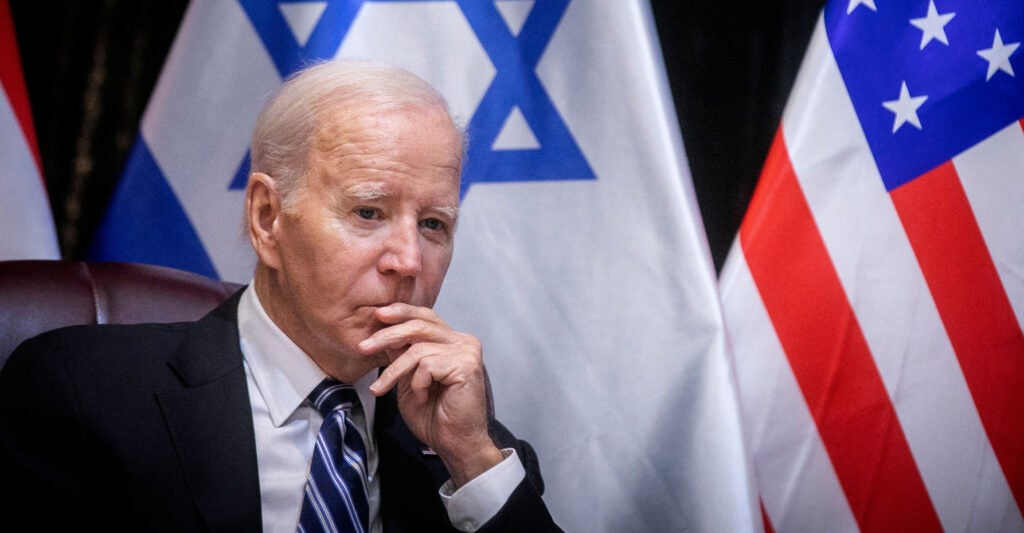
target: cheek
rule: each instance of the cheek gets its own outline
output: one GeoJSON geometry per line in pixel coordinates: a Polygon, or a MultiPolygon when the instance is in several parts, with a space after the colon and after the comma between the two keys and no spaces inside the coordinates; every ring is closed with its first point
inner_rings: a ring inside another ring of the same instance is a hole
{"type": "Polygon", "coordinates": [[[317,227],[301,236],[295,251],[303,255],[299,260],[319,279],[337,282],[339,278],[349,275],[371,260],[371,251],[361,239],[337,221],[331,221],[317,227]]]}
{"type": "Polygon", "coordinates": [[[315,280],[312,297],[317,299],[325,307],[332,307],[341,312],[351,306],[379,300],[382,292],[377,265],[379,255],[375,250],[359,246],[344,246],[339,243],[322,243],[321,253],[310,261],[309,267],[314,274],[310,276],[315,280]]]}
{"type": "Polygon", "coordinates": [[[436,252],[437,253],[436,262],[439,274],[442,279],[444,277],[450,265],[453,255],[453,245],[450,243],[438,248],[436,252]]]}
{"type": "Polygon", "coordinates": [[[424,292],[433,294],[433,298],[438,293],[444,280],[451,261],[452,256],[450,247],[436,251],[436,253],[428,253],[424,260],[424,270],[422,275],[419,280],[424,292]]]}
{"type": "Polygon", "coordinates": [[[325,310],[335,306],[351,285],[352,265],[345,262],[352,260],[352,254],[346,253],[344,248],[328,236],[322,235],[304,235],[302,239],[296,239],[292,244],[285,268],[291,287],[301,293],[301,298],[309,308],[325,310]]]}

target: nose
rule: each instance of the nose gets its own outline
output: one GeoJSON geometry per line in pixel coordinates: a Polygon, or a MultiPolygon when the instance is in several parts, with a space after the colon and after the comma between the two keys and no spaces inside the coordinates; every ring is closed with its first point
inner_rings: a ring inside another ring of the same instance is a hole
{"type": "Polygon", "coordinates": [[[379,268],[382,273],[394,273],[404,277],[416,277],[422,272],[422,252],[418,225],[414,222],[409,224],[395,224],[387,238],[384,249],[379,261],[379,268]]]}

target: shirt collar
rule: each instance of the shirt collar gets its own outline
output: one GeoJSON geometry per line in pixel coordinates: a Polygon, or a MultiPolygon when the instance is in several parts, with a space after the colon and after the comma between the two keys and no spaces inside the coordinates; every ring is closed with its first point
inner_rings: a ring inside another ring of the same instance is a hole
{"type": "MultiPolygon", "coordinates": [[[[273,425],[278,428],[287,421],[320,382],[329,376],[281,330],[266,313],[254,289],[254,284],[250,283],[243,293],[238,308],[238,326],[243,356],[250,369],[254,381],[268,408],[273,425]]],[[[360,398],[367,428],[372,428],[375,409],[375,398],[369,390],[377,375],[375,370],[368,373],[353,384],[360,398]]]]}

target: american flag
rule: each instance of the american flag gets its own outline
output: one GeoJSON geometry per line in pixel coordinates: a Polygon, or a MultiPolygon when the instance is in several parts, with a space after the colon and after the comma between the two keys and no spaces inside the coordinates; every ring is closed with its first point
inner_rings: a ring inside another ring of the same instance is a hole
{"type": "Polygon", "coordinates": [[[1023,531],[1024,523],[1024,149],[1024,1],[944,1],[844,0],[828,3],[820,17],[749,210],[722,275],[721,292],[766,527],[780,531],[931,530],[968,531],[1023,531]]]}

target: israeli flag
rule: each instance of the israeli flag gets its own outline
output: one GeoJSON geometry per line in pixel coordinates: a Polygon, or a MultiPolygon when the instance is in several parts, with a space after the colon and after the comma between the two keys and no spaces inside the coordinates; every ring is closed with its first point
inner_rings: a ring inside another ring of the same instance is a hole
{"type": "Polygon", "coordinates": [[[698,213],[647,1],[641,0],[334,0],[321,2],[193,0],[145,115],[135,149],[94,249],[97,258],[161,263],[235,281],[249,280],[255,259],[241,231],[248,139],[260,106],[281,80],[311,58],[352,57],[386,60],[419,74],[445,95],[457,119],[467,124],[471,142],[463,175],[462,204],[455,256],[436,309],[452,326],[482,339],[499,418],[538,449],[547,486],[545,499],[557,521],[568,531],[746,531],[760,528],[716,290],[715,275],[698,213]]]}

